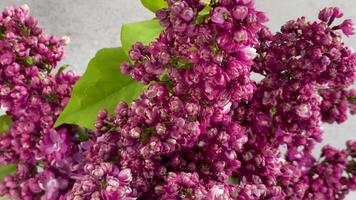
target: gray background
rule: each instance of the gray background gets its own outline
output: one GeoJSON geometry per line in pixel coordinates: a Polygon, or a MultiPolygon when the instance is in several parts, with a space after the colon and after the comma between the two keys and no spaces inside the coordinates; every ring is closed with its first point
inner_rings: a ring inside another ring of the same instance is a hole
{"type": "MultiPolygon", "coordinates": [[[[38,17],[40,25],[45,29],[46,33],[61,36],[67,35],[71,37],[71,42],[66,49],[66,58],[63,64],[70,64],[72,70],[78,73],[83,73],[90,58],[94,56],[96,51],[105,47],[113,47],[120,46],[120,24],[152,18],[153,14],[146,10],[142,7],[139,0],[26,0],[0,0],[0,10],[3,10],[6,6],[27,4],[30,6],[32,15],[38,17]]],[[[282,24],[288,20],[293,19],[303,15],[311,19],[315,19],[319,10],[324,7],[329,6],[340,6],[344,11],[345,17],[356,20],[356,0],[321,0],[317,1],[305,0],[256,0],[258,9],[265,11],[270,18],[269,26],[273,31],[277,31],[282,24]]],[[[325,137],[324,144],[329,143],[339,148],[343,147],[346,140],[351,138],[356,139],[356,116],[349,118],[348,122],[341,125],[325,126],[325,137]]],[[[350,47],[356,47],[356,36],[352,38],[346,38],[345,41],[350,47]]],[[[356,191],[348,196],[348,200],[356,199],[356,191]]],[[[315,151],[317,155],[320,151],[320,145],[315,151]]]]}

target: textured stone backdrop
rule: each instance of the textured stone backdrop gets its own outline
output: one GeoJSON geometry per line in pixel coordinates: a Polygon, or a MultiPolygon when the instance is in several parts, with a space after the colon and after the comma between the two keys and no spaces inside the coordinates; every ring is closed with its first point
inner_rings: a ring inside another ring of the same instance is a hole
{"type": "MultiPolygon", "coordinates": [[[[120,46],[120,24],[152,18],[153,15],[142,7],[139,0],[26,0],[0,0],[0,10],[10,5],[18,5],[27,4],[30,6],[32,15],[38,17],[40,25],[44,28],[47,33],[59,36],[67,35],[71,37],[71,42],[66,49],[67,55],[64,63],[72,65],[72,69],[78,73],[83,73],[90,58],[94,56],[97,50],[106,47],[113,47],[120,46]]],[[[257,0],[257,7],[261,10],[266,11],[270,18],[269,25],[273,31],[277,31],[282,24],[288,20],[297,18],[302,15],[306,16],[310,19],[315,19],[319,10],[324,7],[329,6],[339,6],[345,11],[345,17],[356,20],[356,0],[321,0],[317,1],[305,0],[257,0]]],[[[341,125],[329,126],[325,126],[325,138],[324,143],[329,143],[339,148],[343,147],[346,140],[351,138],[356,139],[356,117],[350,117],[349,121],[341,125]]],[[[352,47],[356,47],[356,35],[355,37],[346,39],[346,43],[352,47]]],[[[356,199],[356,192],[349,195],[347,199],[352,200],[356,199]]],[[[320,147],[314,152],[319,153],[320,147]]]]}

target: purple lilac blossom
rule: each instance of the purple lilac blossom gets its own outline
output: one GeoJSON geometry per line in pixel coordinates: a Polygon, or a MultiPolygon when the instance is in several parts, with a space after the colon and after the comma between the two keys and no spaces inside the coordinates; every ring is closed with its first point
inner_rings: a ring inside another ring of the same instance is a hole
{"type": "Polygon", "coordinates": [[[208,5],[198,0],[167,0],[168,7],[157,11],[156,15],[165,29],[155,41],[146,46],[137,42],[128,53],[132,63],[121,63],[121,72],[149,86],[132,104],[119,103],[113,115],[104,110],[98,113],[94,131],[88,131],[80,127],[65,125],[54,130],[53,124],[69,100],[73,85],[78,78],[71,72],[54,75],[50,73],[63,57],[63,46],[66,40],[44,34],[34,18],[30,16],[27,6],[6,9],[0,16],[0,102],[14,122],[9,131],[0,137],[0,164],[18,164],[16,173],[6,177],[0,185],[0,195],[7,195],[13,199],[66,200],[86,200],[92,199],[115,200],[156,199],[173,200],[222,200],[343,199],[348,192],[356,189],[356,141],[347,141],[345,150],[338,150],[328,145],[324,147],[319,160],[310,154],[315,145],[322,141],[322,123],[346,122],[348,112],[356,114],[355,91],[347,88],[355,82],[356,54],[343,45],[341,32],[349,37],[356,31],[353,23],[350,19],[334,26],[334,20],[344,15],[338,7],[325,8],[319,12],[319,21],[309,22],[303,17],[286,23],[278,33],[273,34],[263,25],[268,19],[264,13],[254,8],[254,0],[216,0],[210,2],[211,11],[204,16],[199,13],[208,5]],[[265,77],[259,82],[253,81],[250,76],[253,71],[265,77]],[[88,140],[80,141],[79,134],[82,130],[88,133],[88,140]],[[280,152],[283,147],[288,150],[284,153],[280,152]]]}

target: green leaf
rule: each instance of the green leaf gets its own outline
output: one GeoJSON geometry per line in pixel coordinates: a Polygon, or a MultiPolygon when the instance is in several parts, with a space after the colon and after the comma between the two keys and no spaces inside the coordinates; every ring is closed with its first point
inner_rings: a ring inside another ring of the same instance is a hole
{"type": "Polygon", "coordinates": [[[207,5],[204,9],[199,12],[198,15],[209,15],[211,10],[211,6],[207,5]]]}
{"type": "Polygon", "coordinates": [[[211,7],[212,6],[208,5],[198,13],[198,15],[194,21],[195,24],[199,24],[203,23],[206,18],[209,17],[211,9],[211,7]]]}
{"type": "Polygon", "coordinates": [[[165,8],[169,7],[168,6],[166,1],[164,0],[141,0],[141,2],[145,8],[146,7],[149,10],[153,12],[155,12],[160,9],[165,8]]]}
{"type": "Polygon", "coordinates": [[[71,66],[67,64],[62,66],[61,66],[58,70],[56,74],[57,76],[63,72],[69,67],[71,66]]]}
{"type": "Polygon", "coordinates": [[[239,179],[237,177],[233,176],[229,176],[228,181],[227,179],[227,183],[231,185],[235,185],[239,184],[239,179]]]}
{"type": "Polygon", "coordinates": [[[91,60],[85,73],[74,87],[70,101],[56,122],[54,127],[57,127],[63,124],[76,124],[90,129],[94,129],[94,123],[98,112],[104,108],[111,112],[116,108],[117,104],[121,101],[130,102],[139,96],[143,89],[143,85],[136,81],[132,80],[129,76],[125,76],[120,73],[119,66],[120,63],[128,60],[122,48],[107,48],[99,51],[93,59],[91,60]]]}
{"type": "Polygon", "coordinates": [[[0,181],[2,181],[5,176],[10,174],[16,171],[16,165],[11,164],[11,165],[4,166],[0,166],[0,181]]]}
{"type": "Polygon", "coordinates": [[[12,121],[11,117],[7,115],[2,115],[4,116],[0,116],[0,134],[4,133],[4,132],[8,131],[12,123],[12,121]]]}
{"type": "Polygon", "coordinates": [[[163,28],[159,23],[159,21],[155,19],[151,20],[149,20],[138,22],[126,24],[122,25],[121,32],[121,38],[122,48],[127,55],[129,51],[136,42],[141,42],[146,45],[155,40],[159,35],[163,28]]]}

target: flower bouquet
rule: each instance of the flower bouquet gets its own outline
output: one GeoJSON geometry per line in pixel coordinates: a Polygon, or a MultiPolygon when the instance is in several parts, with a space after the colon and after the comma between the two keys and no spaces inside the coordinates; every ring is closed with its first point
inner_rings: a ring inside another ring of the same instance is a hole
{"type": "Polygon", "coordinates": [[[144,6],[156,14],[154,19],[123,25],[121,35],[122,47],[101,49],[89,63],[86,72],[80,78],[64,66],[56,67],[64,55],[63,46],[70,41],[68,37],[59,38],[45,34],[34,17],[30,16],[28,6],[6,8],[0,16],[0,105],[7,113],[0,117],[0,179],[0,195],[15,200],[180,200],[343,200],[350,191],[356,190],[356,140],[347,140],[345,149],[339,150],[329,145],[324,146],[320,156],[314,157],[311,150],[323,139],[322,123],[339,124],[346,121],[348,113],[356,114],[356,90],[350,89],[356,78],[356,53],[344,45],[342,37],[355,34],[355,25],[348,19],[336,24],[335,19],[344,17],[342,11],[336,7],[321,9],[317,21],[309,21],[304,17],[289,21],[276,33],[272,33],[265,24],[269,20],[264,12],[256,10],[253,0],[140,0],[144,6]],[[260,80],[253,78],[258,73],[260,80]]]}

